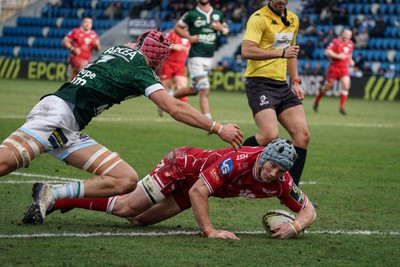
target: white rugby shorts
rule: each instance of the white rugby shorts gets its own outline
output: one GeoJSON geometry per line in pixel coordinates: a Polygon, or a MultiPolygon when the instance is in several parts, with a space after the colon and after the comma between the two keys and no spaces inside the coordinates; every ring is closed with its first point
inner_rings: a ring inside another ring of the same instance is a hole
{"type": "Polygon", "coordinates": [[[77,150],[86,147],[97,144],[97,142],[79,131],[79,126],[74,116],[73,111],[74,106],[73,104],[53,95],[48,95],[36,104],[28,115],[26,121],[19,130],[24,132],[35,138],[37,140],[43,145],[48,153],[59,160],[63,160],[72,153],[77,150]]]}

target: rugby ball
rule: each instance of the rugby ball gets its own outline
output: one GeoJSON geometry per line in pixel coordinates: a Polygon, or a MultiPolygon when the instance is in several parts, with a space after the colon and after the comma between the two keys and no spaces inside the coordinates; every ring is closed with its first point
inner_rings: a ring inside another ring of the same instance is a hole
{"type": "MultiPolygon", "coordinates": [[[[283,210],[276,209],[274,210],[269,210],[262,218],[262,223],[265,229],[269,234],[270,235],[274,234],[274,232],[270,229],[273,227],[280,224],[290,223],[294,221],[295,220],[295,216],[291,213],[287,211],[283,210]]],[[[300,237],[304,234],[304,230],[302,230],[296,235],[296,239],[300,237]]]]}

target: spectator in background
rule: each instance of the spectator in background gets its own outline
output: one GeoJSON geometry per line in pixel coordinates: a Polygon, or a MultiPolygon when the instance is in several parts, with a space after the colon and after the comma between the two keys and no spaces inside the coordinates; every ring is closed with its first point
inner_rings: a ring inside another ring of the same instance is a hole
{"type": "Polygon", "coordinates": [[[383,16],[379,16],[376,21],[375,26],[370,30],[369,35],[372,37],[384,37],[384,34],[387,26],[384,20],[383,16]]]}
{"type": "Polygon", "coordinates": [[[309,16],[304,15],[301,20],[300,22],[299,29],[299,35],[302,34],[304,34],[305,30],[309,27],[311,23],[310,24],[310,20],[309,16]]]}
{"type": "Polygon", "coordinates": [[[115,2],[110,2],[109,6],[107,8],[104,13],[104,16],[109,19],[111,20],[116,19],[120,19],[122,15],[122,6],[121,2],[113,3],[115,2]]]}
{"type": "Polygon", "coordinates": [[[333,19],[333,24],[336,25],[347,25],[349,24],[347,10],[345,7],[342,7],[339,12],[340,13],[334,14],[333,19]]]}
{"type": "Polygon", "coordinates": [[[368,30],[366,31],[369,32],[374,28],[375,24],[375,22],[373,18],[368,16],[369,17],[366,17],[362,20],[361,25],[357,28],[357,32],[360,33],[364,28],[368,30]]]}
{"type": "Polygon", "coordinates": [[[188,61],[188,66],[191,82],[190,87],[182,88],[176,91],[174,96],[178,98],[186,96],[195,95],[199,94],[200,109],[205,116],[212,118],[209,101],[210,89],[209,73],[211,69],[214,58],[214,53],[216,48],[218,34],[226,35],[225,36],[229,34],[229,28],[225,20],[222,12],[212,7],[209,0],[197,0],[197,7],[184,14],[175,25],[175,32],[182,37],[188,39],[191,44],[188,61]]]}
{"type": "Polygon", "coordinates": [[[70,50],[70,55],[68,61],[71,67],[70,74],[68,80],[72,81],[75,76],[88,64],[92,54],[92,50],[101,51],[101,46],[100,41],[97,33],[92,30],[93,22],[94,21],[90,18],[85,17],[82,22],[81,26],[76,28],[71,31],[63,38],[62,43],[64,47],[70,50]]]}
{"type": "Polygon", "coordinates": [[[359,78],[363,77],[363,73],[361,69],[359,67],[355,66],[350,66],[349,71],[350,76],[353,77],[359,78]]]}
{"type": "Polygon", "coordinates": [[[361,49],[367,48],[369,40],[369,33],[367,29],[368,28],[362,28],[361,32],[358,33],[355,37],[355,47],[361,49]]]}
{"type": "Polygon", "coordinates": [[[304,59],[312,59],[313,53],[313,52],[315,48],[314,42],[310,40],[307,40],[305,44],[299,44],[301,48],[299,54],[299,58],[304,59]]]}
{"type": "Polygon", "coordinates": [[[323,43],[324,47],[328,46],[329,44],[336,36],[334,29],[335,28],[330,28],[328,31],[328,32],[325,36],[323,40],[323,43]]]}
{"type": "Polygon", "coordinates": [[[325,74],[325,70],[324,69],[320,63],[315,63],[313,70],[313,74],[316,75],[323,75],[325,74]]]}
{"type": "Polygon", "coordinates": [[[348,95],[350,88],[350,83],[349,66],[354,66],[353,53],[354,45],[351,39],[352,35],[352,31],[348,29],[344,29],[339,37],[334,39],[325,50],[325,55],[330,58],[330,62],[327,73],[325,81],[319,92],[315,98],[313,108],[316,113],[318,110],[320,101],[327,91],[331,90],[333,86],[335,80],[340,81],[342,88],[340,95],[340,102],[339,113],[346,116],[346,112],[344,108],[348,95]]]}
{"type": "Polygon", "coordinates": [[[311,22],[309,26],[305,29],[303,33],[304,35],[313,36],[317,36],[317,27],[315,23],[311,22]]]}
{"type": "Polygon", "coordinates": [[[364,76],[369,76],[373,75],[373,71],[369,62],[365,61],[361,68],[362,71],[364,76]]]}
{"type": "Polygon", "coordinates": [[[390,64],[388,68],[386,70],[384,74],[384,77],[389,79],[391,78],[395,78],[396,76],[396,69],[394,64],[390,64]]]}
{"type": "Polygon", "coordinates": [[[301,70],[301,73],[304,75],[311,75],[313,74],[313,70],[310,63],[308,62],[306,62],[301,70]]]}
{"type": "Polygon", "coordinates": [[[364,66],[365,61],[362,53],[358,52],[360,53],[357,53],[355,60],[354,58],[355,66],[356,66],[360,69],[362,70],[364,66]]]}

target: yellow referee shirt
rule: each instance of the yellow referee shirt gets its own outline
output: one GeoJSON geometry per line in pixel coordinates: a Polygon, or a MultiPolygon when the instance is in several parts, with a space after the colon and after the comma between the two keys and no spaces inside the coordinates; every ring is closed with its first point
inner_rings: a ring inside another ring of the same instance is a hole
{"type": "MultiPolygon", "coordinates": [[[[281,17],[272,12],[268,6],[264,6],[264,7],[253,13],[247,22],[246,29],[243,40],[247,40],[252,41],[258,44],[259,48],[267,50],[273,50],[280,49],[296,44],[296,38],[299,26],[299,18],[292,12],[287,9],[287,19],[290,23],[290,26],[286,26],[281,22],[281,17]]],[[[282,81],[286,81],[286,72],[287,68],[286,59],[282,58],[275,58],[277,59],[261,60],[248,60],[245,77],[264,77],[275,80],[282,81]]]]}

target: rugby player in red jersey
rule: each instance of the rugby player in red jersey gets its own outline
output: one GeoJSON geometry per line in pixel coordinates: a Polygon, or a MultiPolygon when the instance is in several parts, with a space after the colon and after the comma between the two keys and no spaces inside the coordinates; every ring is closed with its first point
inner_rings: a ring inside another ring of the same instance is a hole
{"type": "Polygon", "coordinates": [[[304,193],[297,187],[288,171],[293,165],[298,156],[290,140],[275,139],[265,147],[243,147],[236,151],[232,148],[225,148],[213,150],[206,150],[190,147],[177,148],[164,157],[154,169],[139,182],[137,189],[129,194],[107,198],[94,198],[64,199],[56,202],[50,212],[60,209],[64,212],[73,208],[80,208],[99,211],[129,219],[134,225],[145,226],[154,224],[172,217],[191,207],[197,222],[204,235],[210,238],[239,239],[234,233],[224,230],[216,230],[210,220],[208,198],[211,196],[223,198],[244,197],[251,199],[277,197],[284,205],[297,214],[295,222],[291,224],[282,224],[273,228],[273,238],[284,239],[295,237],[297,233],[311,225],[316,217],[315,208],[304,193]]]}
{"type": "Polygon", "coordinates": [[[69,32],[64,38],[62,42],[64,46],[70,51],[70,55],[68,61],[71,68],[71,72],[68,80],[71,81],[89,62],[92,54],[92,50],[100,51],[101,47],[100,42],[98,35],[92,28],[93,24],[93,20],[90,18],[84,18],[80,27],[78,27],[69,32]]]}
{"type": "Polygon", "coordinates": [[[352,37],[352,31],[348,29],[344,29],[339,37],[333,39],[328,46],[325,51],[325,55],[330,58],[330,63],[328,67],[326,76],[325,81],[314,100],[313,110],[317,113],[321,99],[327,91],[331,90],[335,81],[336,80],[340,81],[342,88],[340,94],[340,103],[339,112],[344,115],[347,114],[344,108],[349,92],[351,82],[349,72],[349,66],[354,66],[353,54],[354,44],[351,39],[352,37]]]}

